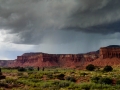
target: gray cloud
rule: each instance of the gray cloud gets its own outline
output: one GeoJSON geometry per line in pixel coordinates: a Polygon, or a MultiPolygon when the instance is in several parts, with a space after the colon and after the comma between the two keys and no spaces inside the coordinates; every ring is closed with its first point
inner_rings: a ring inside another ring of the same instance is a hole
{"type": "Polygon", "coordinates": [[[53,42],[58,43],[63,43],[74,42],[75,40],[79,40],[77,36],[76,35],[77,32],[79,37],[80,32],[104,34],[114,33],[119,32],[119,28],[120,28],[119,24],[120,18],[120,1],[118,0],[112,1],[114,0],[0,0],[0,28],[3,29],[8,30],[10,35],[16,35],[12,39],[8,37],[7,36],[5,40],[9,40],[15,43],[34,44],[45,43],[49,42],[49,43],[53,42]]]}

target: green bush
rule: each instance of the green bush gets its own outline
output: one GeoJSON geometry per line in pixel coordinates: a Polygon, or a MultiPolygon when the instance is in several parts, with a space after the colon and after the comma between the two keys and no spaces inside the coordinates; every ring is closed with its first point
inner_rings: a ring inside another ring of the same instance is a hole
{"type": "Polygon", "coordinates": [[[97,77],[92,77],[91,80],[92,82],[97,83],[99,82],[100,78],[101,77],[95,76],[97,77]]]}
{"type": "Polygon", "coordinates": [[[116,84],[119,84],[120,86],[120,80],[118,80],[117,79],[116,84]]]}
{"type": "Polygon", "coordinates": [[[86,65],[86,69],[90,71],[94,71],[95,67],[94,65],[90,64],[87,66],[86,65]]]}
{"type": "Polygon", "coordinates": [[[108,72],[112,71],[114,69],[112,67],[107,65],[107,66],[104,67],[103,71],[108,72]]]}
{"type": "Polygon", "coordinates": [[[32,82],[36,83],[41,81],[42,80],[36,79],[31,79],[32,82]]]}
{"type": "Polygon", "coordinates": [[[100,78],[99,83],[104,84],[112,84],[113,80],[109,78],[100,78]]]}
{"type": "Polygon", "coordinates": [[[65,80],[73,82],[76,82],[76,79],[73,77],[67,76],[65,79],[65,80]]]}
{"type": "Polygon", "coordinates": [[[58,78],[56,79],[64,80],[64,76],[66,76],[64,74],[60,74],[56,76],[58,78]]]}
{"type": "Polygon", "coordinates": [[[30,71],[33,71],[35,69],[32,67],[28,67],[29,72],[30,71]]]}
{"type": "Polygon", "coordinates": [[[109,78],[104,78],[97,76],[92,78],[91,77],[91,81],[95,83],[106,84],[112,84],[113,82],[113,80],[109,78]]]}
{"type": "Polygon", "coordinates": [[[32,79],[34,78],[35,79],[39,79],[43,78],[43,75],[41,74],[33,74],[29,75],[29,78],[32,79]]]}
{"type": "MultiPolygon", "coordinates": [[[[1,83],[0,81],[0,87],[6,87],[7,89],[8,85],[9,84],[4,83],[1,83]]],[[[0,88],[0,90],[1,90],[1,89],[0,88]]],[[[3,88],[3,90],[4,90],[4,89],[3,88]]]]}
{"type": "Polygon", "coordinates": [[[89,74],[82,72],[84,73],[80,73],[80,76],[84,76],[89,74]]]}
{"type": "Polygon", "coordinates": [[[49,73],[51,74],[47,74],[47,76],[49,79],[53,79],[53,77],[54,79],[53,74],[49,73]]]}
{"type": "Polygon", "coordinates": [[[68,90],[78,90],[79,85],[74,83],[71,83],[68,88],[68,90]]]}
{"type": "Polygon", "coordinates": [[[17,75],[19,76],[23,76],[23,72],[18,72],[17,75]]]}
{"type": "Polygon", "coordinates": [[[59,87],[66,87],[70,85],[70,83],[68,82],[60,82],[59,85],[59,87]]]}
{"type": "Polygon", "coordinates": [[[89,83],[82,83],[81,85],[80,83],[79,90],[90,90],[90,89],[92,85],[89,83]]]}
{"type": "Polygon", "coordinates": [[[17,70],[21,72],[26,71],[26,69],[22,67],[18,68],[19,69],[17,70]]]}
{"type": "Polygon", "coordinates": [[[54,80],[53,85],[60,88],[62,87],[66,87],[70,85],[71,83],[67,81],[55,81],[54,80]]]}
{"type": "Polygon", "coordinates": [[[6,81],[6,83],[11,83],[9,84],[14,83],[16,82],[16,79],[7,78],[6,81]]]}

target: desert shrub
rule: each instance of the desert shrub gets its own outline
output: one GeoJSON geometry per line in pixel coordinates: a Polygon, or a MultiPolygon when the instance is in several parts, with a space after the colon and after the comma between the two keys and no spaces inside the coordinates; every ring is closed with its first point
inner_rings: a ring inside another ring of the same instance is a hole
{"type": "Polygon", "coordinates": [[[91,84],[91,86],[90,90],[117,90],[115,89],[114,88],[112,85],[106,84],[101,85],[103,84],[91,84]]]}
{"type": "Polygon", "coordinates": [[[103,71],[108,72],[113,70],[113,68],[112,67],[107,65],[107,66],[104,67],[103,71]]]}
{"type": "Polygon", "coordinates": [[[52,84],[57,87],[61,88],[62,87],[68,87],[71,83],[67,81],[54,81],[52,84]]]}
{"type": "Polygon", "coordinates": [[[53,72],[54,74],[58,73],[58,71],[57,69],[53,72]]]}
{"type": "Polygon", "coordinates": [[[119,84],[120,86],[120,80],[118,80],[117,79],[116,84],[119,84]]]}
{"type": "Polygon", "coordinates": [[[31,79],[31,81],[35,83],[40,82],[40,80],[38,79],[31,79]]]}
{"type": "Polygon", "coordinates": [[[118,85],[117,87],[116,85],[114,86],[107,84],[101,84],[97,83],[99,84],[91,83],[83,83],[75,85],[72,86],[76,88],[72,89],[69,90],[119,90],[120,86],[118,85]]]}
{"type": "Polygon", "coordinates": [[[117,89],[113,89],[111,85],[105,84],[104,85],[91,83],[82,83],[80,84],[79,84],[78,88],[75,90],[115,90],[117,89]]]}
{"type": "Polygon", "coordinates": [[[92,77],[91,80],[91,81],[95,83],[106,84],[112,84],[113,82],[113,80],[109,78],[106,77],[104,78],[97,76],[96,77],[92,77]]]}
{"type": "Polygon", "coordinates": [[[34,78],[35,79],[39,79],[43,78],[43,74],[32,74],[28,76],[30,77],[28,78],[33,79],[34,78]]]}
{"type": "Polygon", "coordinates": [[[42,70],[43,71],[46,69],[43,67],[42,70]]]}
{"type": "Polygon", "coordinates": [[[47,76],[49,79],[53,79],[53,77],[54,79],[53,74],[49,73],[51,74],[47,74],[47,76]]]}
{"type": "Polygon", "coordinates": [[[92,77],[91,80],[92,82],[97,83],[99,82],[100,78],[101,77],[96,76],[94,77],[92,77]]]}
{"type": "Polygon", "coordinates": [[[95,67],[94,65],[90,64],[87,66],[86,65],[86,69],[90,71],[94,71],[95,67]]]}
{"type": "Polygon", "coordinates": [[[19,76],[23,76],[23,72],[18,72],[17,75],[19,76]]]}
{"type": "Polygon", "coordinates": [[[21,67],[17,69],[19,70],[18,71],[22,72],[26,71],[26,69],[22,67],[21,67]]]}
{"type": "Polygon", "coordinates": [[[80,76],[84,76],[89,74],[82,72],[84,73],[80,73],[80,76]]]}
{"type": "Polygon", "coordinates": [[[43,87],[42,85],[43,88],[47,88],[51,86],[49,83],[44,83],[43,87]]]}
{"type": "Polygon", "coordinates": [[[79,85],[74,83],[71,83],[68,88],[68,90],[80,90],[78,89],[79,85]]]}
{"type": "Polygon", "coordinates": [[[104,84],[112,84],[113,80],[109,78],[100,78],[99,83],[104,84]]]}
{"type": "Polygon", "coordinates": [[[6,81],[7,84],[9,85],[9,84],[13,86],[11,87],[17,87],[18,85],[17,79],[7,78],[6,81]]]}
{"type": "Polygon", "coordinates": [[[65,80],[73,82],[76,82],[76,79],[73,77],[68,76],[64,78],[66,79],[65,80]]]}
{"type": "MultiPolygon", "coordinates": [[[[1,83],[0,81],[0,87],[6,87],[7,89],[8,85],[9,84],[4,83],[1,83]]],[[[2,90],[1,88],[0,90],[2,90]]]]}
{"type": "Polygon", "coordinates": [[[7,78],[6,81],[6,83],[13,84],[11,83],[16,83],[16,79],[7,78]]]}
{"type": "Polygon", "coordinates": [[[68,82],[63,81],[65,82],[60,82],[59,85],[59,87],[66,87],[70,85],[70,83],[68,82]]]}
{"type": "Polygon", "coordinates": [[[90,90],[90,89],[92,85],[89,83],[82,83],[81,85],[80,83],[79,90],[90,90]]]}
{"type": "Polygon", "coordinates": [[[76,72],[72,71],[71,70],[70,74],[74,74],[76,72]]]}
{"type": "Polygon", "coordinates": [[[64,74],[60,74],[56,76],[58,78],[56,79],[64,80],[64,76],[66,76],[64,74]]]}
{"type": "Polygon", "coordinates": [[[14,67],[14,69],[19,69],[21,67],[17,66],[19,67],[14,67]]]}
{"type": "Polygon", "coordinates": [[[20,79],[19,78],[16,82],[20,84],[22,84],[26,85],[24,84],[29,85],[30,81],[29,83],[28,80],[20,79]]]}
{"type": "Polygon", "coordinates": [[[32,67],[28,67],[29,72],[30,71],[33,71],[35,69],[32,67]]]}

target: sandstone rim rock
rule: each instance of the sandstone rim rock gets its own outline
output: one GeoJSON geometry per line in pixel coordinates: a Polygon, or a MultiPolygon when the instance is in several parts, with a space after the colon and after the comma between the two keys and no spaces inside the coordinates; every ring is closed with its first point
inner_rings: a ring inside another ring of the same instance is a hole
{"type": "Polygon", "coordinates": [[[83,54],[49,54],[40,52],[32,53],[34,52],[28,53],[24,53],[23,55],[19,56],[18,55],[16,60],[12,60],[10,61],[8,60],[4,62],[3,59],[1,62],[0,60],[0,65],[6,67],[26,67],[30,66],[35,67],[73,67],[71,68],[78,67],[83,67],[89,64],[93,64],[97,66],[102,66],[109,65],[113,66],[114,65],[120,65],[120,46],[114,45],[110,45],[112,46],[105,47],[101,47],[100,50],[87,53],[83,54]]]}

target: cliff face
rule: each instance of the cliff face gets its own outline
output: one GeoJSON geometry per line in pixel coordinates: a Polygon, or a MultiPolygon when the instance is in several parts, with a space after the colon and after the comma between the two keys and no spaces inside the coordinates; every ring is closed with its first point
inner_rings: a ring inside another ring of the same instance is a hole
{"type": "Polygon", "coordinates": [[[98,58],[95,60],[91,62],[90,62],[87,64],[85,65],[92,64],[96,66],[104,66],[108,65],[113,66],[120,66],[120,46],[116,45],[111,45],[107,47],[101,47],[99,51],[99,58],[98,58]]]}
{"type": "Polygon", "coordinates": [[[40,52],[36,53],[24,53],[23,55],[19,56],[18,55],[16,60],[7,61],[1,60],[0,62],[0,66],[2,66],[7,67],[5,66],[12,67],[26,67],[30,66],[35,67],[54,67],[52,66],[61,67],[83,67],[89,64],[93,64],[97,66],[102,66],[109,65],[113,66],[114,65],[120,65],[120,46],[112,45],[114,46],[103,47],[99,49],[101,50],[96,51],[83,54],[49,54],[40,52]]]}
{"type": "Polygon", "coordinates": [[[120,66],[120,58],[114,57],[113,58],[109,58],[101,59],[99,58],[91,62],[88,62],[85,66],[89,64],[92,64],[96,66],[102,66],[102,67],[107,65],[114,66],[120,66]]]}
{"type": "Polygon", "coordinates": [[[17,59],[13,62],[15,63],[13,63],[8,66],[14,67],[12,66],[17,67],[17,66],[24,67],[30,66],[35,67],[39,67],[37,66],[42,67],[54,67],[52,66],[61,67],[70,67],[83,66],[84,63],[93,61],[93,60],[97,59],[99,54],[95,52],[91,53],[83,54],[55,54],[39,53],[26,53],[21,56],[17,56],[17,59]]]}
{"type": "Polygon", "coordinates": [[[99,54],[101,59],[109,58],[113,58],[114,57],[120,58],[120,47],[104,47],[100,48],[100,53],[99,54]]]}
{"type": "Polygon", "coordinates": [[[0,60],[0,67],[3,67],[12,66],[15,60],[0,60]]]}

